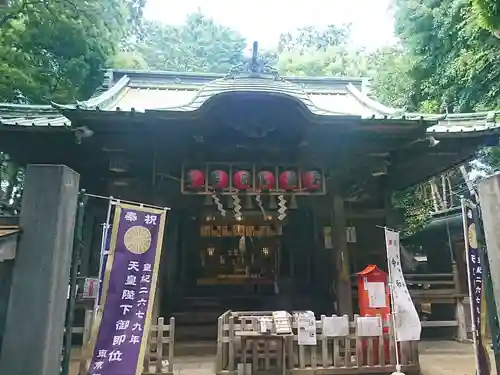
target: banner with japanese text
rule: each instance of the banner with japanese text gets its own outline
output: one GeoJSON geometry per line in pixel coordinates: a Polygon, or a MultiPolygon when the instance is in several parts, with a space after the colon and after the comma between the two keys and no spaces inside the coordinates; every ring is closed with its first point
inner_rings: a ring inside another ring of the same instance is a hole
{"type": "Polygon", "coordinates": [[[88,375],[138,375],[142,373],[144,355],[147,348],[147,340],[153,307],[167,211],[140,206],[117,203],[110,238],[110,249],[105,272],[99,311],[93,335],[93,349],[88,371],[88,375]]]}
{"type": "Polygon", "coordinates": [[[485,303],[483,283],[483,268],[481,264],[481,256],[477,236],[476,219],[477,221],[477,210],[474,204],[462,199],[463,226],[466,257],[471,313],[473,335],[477,369],[477,375],[490,375],[490,365],[489,356],[485,347],[485,342],[483,336],[485,329],[486,320],[484,317],[486,309],[485,303]]]}
{"type": "Polygon", "coordinates": [[[391,294],[393,314],[394,314],[396,339],[398,341],[407,341],[420,340],[421,330],[421,322],[408,290],[404,277],[401,264],[400,253],[400,240],[398,232],[387,229],[385,229],[385,234],[389,276],[389,285],[391,294]]]}

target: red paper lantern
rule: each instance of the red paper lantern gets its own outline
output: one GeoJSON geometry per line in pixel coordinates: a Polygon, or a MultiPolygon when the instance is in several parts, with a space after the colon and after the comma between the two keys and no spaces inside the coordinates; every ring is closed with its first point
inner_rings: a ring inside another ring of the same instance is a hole
{"type": "Polygon", "coordinates": [[[187,172],[185,180],[186,180],[186,186],[190,189],[201,189],[204,185],[205,181],[205,177],[204,173],[200,170],[191,170],[187,172]]]}
{"type": "Polygon", "coordinates": [[[309,171],[303,172],[301,177],[302,183],[302,187],[308,190],[316,190],[321,188],[322,184],[322,178],[321,174],[317,171],[316,170],[313,170],[309,171]]]}
{"type": "Polygon", "coordinates": [[[211,187],[217,190],[221,190],[227,188],[228,184],[228,173],[222,170],[215,170],[210,173],[209,181],[211,187]]]}
{"type": "Polygon", "coordinates": [[[296,172],[288,170],[283,172],[279,175],[279,185],[282,190],[293,190],[297,189],[298,185],[298,180],[296,172]]]}
{"type": "Polygon", "coordinates": [[[258,184],[259,189],[263,191],[270,190],[274,188],[275,186],[275,179],[273,174],[269,171],[260,171],[257,176],[258,184]]]}
{"type": "Polygon", "coordinates": [[[233,179],[233,185],[239,190],[246,190],[250,188],[251,182],[251,176],[249,172],[247,171],[238,171],[234,174],[233,179]]]}

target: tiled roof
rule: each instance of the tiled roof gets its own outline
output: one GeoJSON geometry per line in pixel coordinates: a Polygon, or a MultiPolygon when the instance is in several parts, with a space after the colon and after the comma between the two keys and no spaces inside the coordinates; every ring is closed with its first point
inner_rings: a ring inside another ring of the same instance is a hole
{"type": "Polygon", "coordinates": [[[173,113],[186,113],[198,111],[209,99],[221,94],[234,93],[259,93],[285,96],[299,103],[313,116],[324,118],[334,118],[339,115],[363,119],[418,120],[427,121],[430,126],[426,131],[437,136],[441,134],[498,131],[500,124],[496,122],[497,112],[441,115],[436,114],[407,113],[403,110],[388,107],[370,98],[366,89],[366,78],[335,77],[286,77],[282,79],[274,79],[267,77],[242,76],[230,77],[218,74],[183,73],[121,70],[111,70],[106,72],[105,82],[99,91],[89,100],[78,102],[72,105],[35,106],[23,105],[0,104],[0,125],[41,126],[66,127],[71,126],[70,120],[60,114],[64,112],[70,117],[70,113],[76,110],[85,111],[105,111],[136,112],[163,111],[173,113]]]}
{"type": "Polygon", "coordinates": [[[165,72],[143,73],[118,71],[119,74],[113,74],[112,84],[109,89],[97,96],[87,101],[79,102],[72,106],[59,106],[63,109],[79,108],[85,110],[94,110],[111,111],[115,110],[143,112],[149,110],[160,110],[180,112],[196,111],[209,99],[220,94],[236,92],[280,94],[296,100],[306,107],[313,115],[324,116],[354,116],[364,118],[383,118],[393,115],[399,111],[384,106],[368,99],[363,93],[366,79],[362,78],[336,77],[330,78],[286,77],[277,81],[266,77],[238,77],[230,78],[220,75],[209,75],[210,80],[204,80],[204,75],[182,74],[165,72]]]}
{"type": "Polygon", "coordinates": [[[49,105],[24,105],[18,104],[0,103],[0,125],[8,126],[43,127],[71,127],[71,122],[67,118],[61,115],[60,111],[49,105]]]}

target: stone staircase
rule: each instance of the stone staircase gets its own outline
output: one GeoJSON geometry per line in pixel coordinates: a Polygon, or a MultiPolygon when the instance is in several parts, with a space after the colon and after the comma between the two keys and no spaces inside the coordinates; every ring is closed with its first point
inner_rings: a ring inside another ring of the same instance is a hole
{"type": "Polygon", "coordinates": [[[228,310],[238,311],[261,310],[272,309],[272,301],[274,296],[269,293],[262,294],[252,293],[233,286],[212,286],[208,287],[200,286],[189,292],[176,303],[171,315],[176,318],[176,341],[192,342],[199,341],[215,341],[217,337],[217,321],[218,317],[228,310]]]}

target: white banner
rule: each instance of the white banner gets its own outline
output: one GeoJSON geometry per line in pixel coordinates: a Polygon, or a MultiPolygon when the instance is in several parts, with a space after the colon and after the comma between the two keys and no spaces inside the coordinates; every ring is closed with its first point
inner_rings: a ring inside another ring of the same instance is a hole
{"type": "Polygon", "coordinates": [[[419,317],[408,290],[404,277],[401,265],[400,252],[399,233],[386,229],[385,234],[389,275],[389,284],[391,292],[392,305],[395,322],[396,341],[407,341],[420,340],[421,329],[421,325],[419,317]]]}

